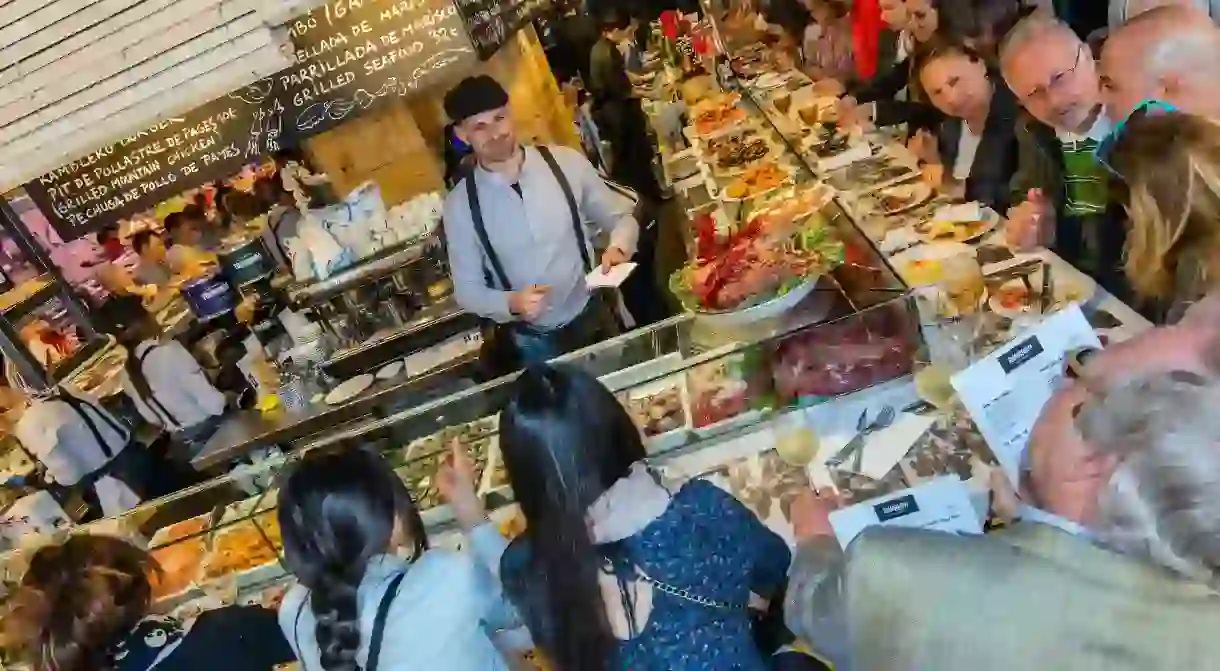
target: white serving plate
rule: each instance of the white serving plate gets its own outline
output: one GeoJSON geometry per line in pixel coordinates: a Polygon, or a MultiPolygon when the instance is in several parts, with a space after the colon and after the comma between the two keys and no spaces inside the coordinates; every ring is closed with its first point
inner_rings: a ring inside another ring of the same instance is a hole
{"type": "Polygon", "coordinates": [[[913,261],[928,261],[948,259],[963,254],[977,257],[977,251],[972,247],[963,243],[955,242],[936,242],[921,244],[894,255],[890,258],[890,262],[895,271],[900,275],[905,283],[911,286],[922,286],[918,283],[912,282],[904,272],[907,265],[913,261]]]}
{"type": "Polygon", "coordinates": [[[375,376],[368,374],[364,374],[349,379],[340,384],[325,396],[324,402],[329,405],[338,405],[349,401],[365,391],[374,384],[375,376]]]}
{"type": "MultiPolygon", "coordinates": [[[[1066,304],[1074,302],[1086,304],[1094,297],[1097,287],[1096,282],[1080,282],[1076,277],[1056,277],[1052,269],[1052,287],[1053,297],[1052,310],[1061,309],[1066,304]]],[[[1031,304],[1021,308],[1007,308],[1000,301],[1000,295],[991,295],[988,300],[988,306],[996,314],[1013,320],[1037,315],[1036,309],[1031,304]]],[[[1030,274],[1029,281],[1034,290],[1038,290],[1042,282],[1042,269],[1030,274]]],[[[1023,285],[1021,278],[1015,278],[1005,282],[1001,287],[1023,285]]]]}
{"type": "Polygon", "coordinates": [[[388,380],[398,376],[403,370],[406,364],[401,360],[396,360],[380,368],[375,374],[376,380],[388,380]]]}
{"type": "Polygon", "coordinates": [[[934,195],[933,190],[929,184],[921,180],[897,185],[879,191],[873,194],[878,206],[877,213],[883,216],[892,216],[904,213],[922,206],[928,202],[934,195]],[[886,195],[904,195],[911,199],[907,205],[890,210],[885,209],[881,199],[886,195]]]}
{"type": "MultiPolygon", "coordinates": [[[[715,326],[728,327],[749,324],[784,314],[800,303],[816,289],[821,276],[816,276],[805,280],[802,284],[782,295],[744,309],[719,311],[714,312],[694,310],[695,318],[715,326]]],[[[833,305],[833,300],[827,300],[813,308],[812,318],[819,322],[829,311],[833,305]]]]}

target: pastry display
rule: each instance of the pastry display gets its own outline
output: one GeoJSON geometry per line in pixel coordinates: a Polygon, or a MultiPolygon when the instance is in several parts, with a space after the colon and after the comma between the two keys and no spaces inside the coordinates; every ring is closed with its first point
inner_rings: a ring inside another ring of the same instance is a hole
{"type": "Polygon", "coordinates": [[[212,540],[210,552],[206,554],[202,567],[202,580],[210,580],[260,567],[277,561],[283,546],[275,511],[266,511],[251,518],[217,530],[212,540]]]}
{"type": "Polygon", "coordinates": [[[498,415],[469,422],[446,427],[436,433],[412,442],[407,449],[407,456],[411,458],[433,454],[439,452],[446,451],[454,439],[466,445],[473,451],[485,446],[482,442],[497,433],[499,420],[498,415]]]}
{"type": "MultiPolygon", "coordinates": [[[[405,451],[407,457],[405,463],[395,470],[407,486],[420,512],[444,504],[435,483],[436,476],[444,460],[448,455],[451,443],[456,440],[465,446],[473,464],[475,482],[481,482],[493,453],[498,453],[498,415],[448,427],[434,434],[412,442],[405,451]]],[[[501,467],[497,467],[490,482],[506,483],[507,479],[501,467]]]]}
{"type": "Polygon", "coordinates": [[[182,592],[191,586],[196,576],[199,562],[205,551],[206,518],[198,517],[175,524],[160,531],[153,537],[151,555],[159,566],[150,579],[155,600],[182,592]]]}

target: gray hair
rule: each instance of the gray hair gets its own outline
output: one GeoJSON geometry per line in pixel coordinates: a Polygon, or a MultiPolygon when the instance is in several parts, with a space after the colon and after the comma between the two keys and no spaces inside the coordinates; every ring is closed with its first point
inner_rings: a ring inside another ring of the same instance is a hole
{"type": "Polygon", "coordinates": [[[1099,497],[1099,512],[1095,527],[1100,540],[1123,553],[1143,558],[1194,579],[1215,583],[1220,574],[1220,411],[1220,379],[1182,370],[1138,376],[1096,395],[1082,406],[1075,422],[1085,440],[1103,455],[1116,459],[1117,467],[1099,497]]]}
{"type": "Polygon", "coordinates": [[[1208,13],[1214,20],[1220,18],[1220,3],[1216,0],[1110,0],[1108,18],[1109,28],[1113,30],[1140,14],[1159,7],[1171,5],[1192,6],[1208,13]]]}
{"type": "Polygon", "coordinates": [[[1036,40],[1052,35],[1056,35],[1077,43],[1083,42],[1069,25],[1057,18],[1052,14],[1042,11],[1036,11],[1017,22],[1009,32],[1003,38],[998,49],[998,60],[1002,65],[1017,52],[1036,40]]]}
{"type": "Polygon", "coordinates": [[[1172,73],[1195,78],[1211,85],[1220,64],[1220,32],[1205,11],[1201,11],[1196,2],[1158,2],[1144,3],[1148,8],[1130,16],[1127,22],[1114,31],[1114,35],[1123,34],[1129,31],[1142,32],[1148,42],[1140,59],[1146,72],[1154,76],[1172,73]]]}

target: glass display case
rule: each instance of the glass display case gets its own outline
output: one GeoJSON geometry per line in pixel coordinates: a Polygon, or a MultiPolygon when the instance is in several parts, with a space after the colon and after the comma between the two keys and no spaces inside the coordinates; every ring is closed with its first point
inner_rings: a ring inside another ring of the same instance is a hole
{"type": "MultiPolygon", "coordinates": [[[[693,311],[582,349],[556,360],[595,375],[617,396],[641,428],[651,461],[661,465],[744,436],[794,411],[829,402],[910,374],[924,347],[912,294],[834,198],[818,202],[829,234],[844,245],[843,261],[822,275],[785,310],[750,319],[693,311]]],[[[511,509],[513,495],[503,469],[498,438],[498,414],[512,390],[514,374],[412,408],[312,435],[294,451],[237,469],[191,489],[143,505],[122,516],[79,528],[131,534],[146,542],[163,566],[155,594],[165,608],[199,608],[205,597],[271,604],[282,595],[285,572],[276,512],[279,479],[302,455],[317,450],[373,449],[384,455],[407,485],[420,508],[434,544],[446,544],[455,523],[433,482],[449,442],[456,437],[469,447],[476,461],[481,492],[494,516],[511,509]]],[[[774,142],[793,172],[789,190],[819,186],[810,169],[776,137],[774,142]]],[[[718,223],[732,230],[749,220],[750,208],[742,207],[737,215],[718,223]]],[[[8,554],[8,576],[20,575],[23,552],[8,554]]],[[[692,212],[708,207],[691,199],[689,189],[680,194],[692,212]]],[[[758,132],[775,132],[760,124],[758,132]]]]}
{"type": "MultiPolygon", "coordinates": [[[[847,289],[834,291],[831,318],[815,324],[785,323],[760,339],[715,341],[691,316],[682,316],[564,357],[565,362],[596,374],[615,392],[639,423],[652,459],[659,463],[749,431],[786,413],[907,374],[921,344],[906,293],[875,301],[875,294],[847,289]]],[[[452,527],[452,516],[437,494],[433,480],[449,439],[457,437],[470,448],[478,465],[480,490],[491,510],[503,509],[513,500],[500,460],[496,413],[512,386],[511,376],[384,419],[371,426],[322,436],[299,452],[275,457],[130,511],[123,516],[80,527],[78,531],[130,534],[146,541],[164,569],[155,592],[165,608],[196,608],[202,596],[229,602],[268,602],[278,598],[285,570],[275,513],[278,477],[305,453],[314,450],[376,449],[388,459],[413,492],[431,534],[441,536],[452,527]]],[[[7,558],[6,571],[10,579],[21,574],[24,552],[13,552],[7,558]]]]}
{"type": "Polygon", "coordinates": [[[0,241],[5,257],[16,260],[4,277],[0,295],[0,346],[6,359],[30,386],[48,388],[70,377],[89,361],[114,344],[111,339],[95,331],[91,324],[83,299],[63,277],[60,271],[5,198],[0,198],[0,219],[3,225],[0,241]]]}

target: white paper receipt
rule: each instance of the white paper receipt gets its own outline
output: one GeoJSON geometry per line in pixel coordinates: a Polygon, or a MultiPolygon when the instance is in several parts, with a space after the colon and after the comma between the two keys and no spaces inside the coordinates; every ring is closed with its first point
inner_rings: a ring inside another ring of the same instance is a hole
{"type": "Polygon", "coordinates": [[[1013,485],[1017,485],[1020,464],[1032,427],[1063,376],[1066,355],[1080,348],[1100,348],[1100,341],[1077,304],[1072,304],[985,358],[953,376],[951,383],[1013,485]]]}
{"type": "Polygon", "coordinates": [[[633,262],[626,262],[613,267],[609,272],[603,272],[600,265],[594,268],[586,277],[586,283],[589,288],[614,288],[620,286],[638,265],[633,262]]]}
{"type": "Polygon", "coordinates": [[[929,529],[962,534],[982,534],[982,525],[972,504],[966,484],[954,476],[943,476],[920,485],[834,511],[828,517],[840,545],[845,549],[862,531],[871,526],[888,526],[929,529]]]}

